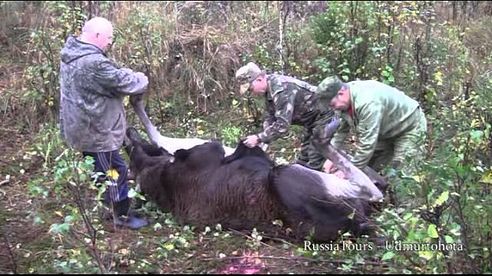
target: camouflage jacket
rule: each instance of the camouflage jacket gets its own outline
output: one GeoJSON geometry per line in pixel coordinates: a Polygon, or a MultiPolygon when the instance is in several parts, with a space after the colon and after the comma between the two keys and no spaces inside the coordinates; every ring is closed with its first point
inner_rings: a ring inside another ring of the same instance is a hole
{"type": "Polygon", "coordinates": [[[279,138],[287,134],[291,124],[300,125],[310,124],[317,115],[318,111],[316,105],[317,98],[316,94],[316,87],[304,82],[291,77],[273,74],[267,76],[268,87],[265,96],[267,113],[263,125],[263,131],[257,134],[261,141],[267,143],[279,138]]]}
{"type": "Polygon", "coordinates": [[[351,161],[357,167],[362,168],[367,165],[372,157],[378,141],[383,140],[392,140],[411,128],[416,123],[414,113],[419,107],[419,103],[395,88],[374,80],[367,80],[363,81],[353,81],[348,83],[350,88],[353,117],[346,112],[341,112],[342,121],[331,142],[337,148],[341,148],[350,128],[354,129],[357,139],[356,146],[356,150],[351,161]]]}
{"type": "Polygon", "coordinates": [[[92,152],[103,152],[117,150],[122,146],[126,128],[126,121],[123,100],[124,96],[143,93],[149,82],[144,78],[140,78],[132,70],[125,68],[120,68],[108,59],[100,48],[94,45],[82,42],[71,35],[67,40],[61,52],[60,77],[60,127],[62,138],[72,147],[77,150],[92,152]]]}

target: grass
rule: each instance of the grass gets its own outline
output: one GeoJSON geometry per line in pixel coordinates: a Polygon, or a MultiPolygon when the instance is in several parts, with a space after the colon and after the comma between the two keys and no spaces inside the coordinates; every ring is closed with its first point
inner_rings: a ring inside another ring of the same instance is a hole
{"type": "MultiPolygon", "coordinates": [[[[285,241],[265,238],[261,240],[255,239],[250,230],[241,232],[223,229],[216,225],[210,225],[208,231],[201,231],[189,226],[177,224],[170,214],[162,213],[152,203],[148,203],[138,211],[152,220],[151,225],[138,231],[117,228],[113,228],[111,222],[94,222],[95,227],[100,229],[97,243],[99,252],[109,272],[128,273],[264,273],[317,273],[341,271],[343,261],[330,262],[328,258],[321,256],[309,256],[299,251],[300,245],[291,244],[285,241]]],[[[51,194],[47,199],[29,197],[27,190],[27,179],[45,179],[47,184],[51,177],[35,157],[24,161],[25,175],[12,175],[12,182],[4,188],[6,193],[0,204],[0,220],[7,235],[14,255],[15,265],[9,259],[4,249],[0,258],[0,271],[6,273],[55,273],[99,272],[94,260],[89,254],[89,246],[82,241],[75,241],[73,236],[52,235],[48,232],[50,224],[61,223],[68,212],[67,206],[74,204],[70,197],[51,194]],[[45,224],[34,224],[32,215],[35,211],[44,220],[45,224]]],[[[9,146],[3,149],[1,158],[12,158],[17,163],[23,157],[20,153],[29,149],[15,143],[1,143],[9,146]]],[[[28,145],[38,140],[27,135],[16,141],[23,141],[28,145]]],[[[80,230],[79,236],[82,237],[83,225],[79,223],[74,229],[80,230]]],[[[95,197],[95,190],[87,192],[88,197],[95,197]]],[[[98,211],[89,210],[90,214],[96,216],[98,211]]],[[[282,141],[276,146],[284,146],[282,141]]],[[[1,172],[5,173],[5,166],[1,172]]]]}

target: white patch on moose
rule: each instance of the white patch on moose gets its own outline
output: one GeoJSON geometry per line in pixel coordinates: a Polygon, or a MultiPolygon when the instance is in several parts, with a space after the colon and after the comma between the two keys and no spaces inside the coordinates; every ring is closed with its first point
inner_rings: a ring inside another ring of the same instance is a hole
{"type": "MultiPolygon", "coordinates": [[[[163,136],[159,134],[156,140],[157,145],[163,148],[171,154],[174,154],[176,150],[183,149],[189,149],[195,146],[210,142],[210,140],[206,140],[197,138],[174,138],[163,136]]],[[[223,146],[225,152],[225,156],[231,155],[234,153],[235,149],[225,146],[223,146]]]]}
{"type": "Polygon", "coordinates": [[[348,180],[339,178],[333,174],[330,174],[310,169],[298,164],[291,165],[297,169],[298,169],[303,171],[302,175],[310,176],[314,178],[319,177],[322,181],[323,187],[327,190],[325,190],[328,195],[337,197],[346,198],[367,198],[368,196],[366,191],[363,191],[360,186],[352,183],[348,180]]]}

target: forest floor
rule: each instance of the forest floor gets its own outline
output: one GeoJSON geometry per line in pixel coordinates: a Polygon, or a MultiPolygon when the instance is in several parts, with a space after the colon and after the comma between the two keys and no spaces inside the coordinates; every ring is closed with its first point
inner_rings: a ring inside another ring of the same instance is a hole
{"type": "MultiPolygon", "coordinates": [[[[209,233],[196,231],[188,226],[177,225],[169,215],[145,209],[141,212],[152,220],[150,226],[137,231],[113,227],[111,223],[104,223],[105,233],[99,240],[108,243],[108,252],[100,252],[104,257],[106,272],[129,273],[234,273],[242,274],[265,273],[340,273],[352,272],[363,273],[385,272],[384,264],[375,259],[369,254],[357,263],[329,251],[311,252],[306,255],[302,244],[294,244],[271,237],[256,238],[262,233],[232,231],[211,226],[209,233]]],[[[43,161],[41,157],[26,158],[26,153],[32,150],[34,134],[24,132],[16,128],[16,121],[3,121],[0,138],[0,222],[2,234],[0,242],[0,273],[29,273],[86,272],[83,268],[64,271],[57,267],[64,258],[68,262],[77,257],[66,253],[84,244],[68,240],[62,242],[49,232],[51,224],[56,223],[63,217],[60,213],[60,206],[71,201],[68,199],[62,200],[49,197],[41,204],[34,204],[28,188],[28,182],[41,178],[48,182],[54,177],[50,174],[43,176],[42,166],[43,161]],[[33,214],[51,214],[44,223],[34,223],[33,214]]]]}
{"type": "MultiPolygon", "coordinates": [[[[21,125],[20,118],[3,116],[0,130],[0,273],[12,274],[23,273],[185,273],[253,274],[260,273],[285,273],[289,274],[308,273],[386,273],[389,267],[371,252],[353,252],[319,251],[315,252],[305,249],[303,244],[293,244],[275,237],[267,237],[255,231],[238,231],[223,229],[216,225],[211,225],[209,231],[202,232],[185,225],[178,225],[169,214],[161,213],[155,206],[147,205],[137,211],[150,219],[150,225],[137,231],[114,227],[110,221],[105,221],[100,224],[103,230],[97,238],[100,245],[96,255],[82,252],[90,252],[82,232],[75,232],[75,236],[60,236],[49,232],[52,225],[63,221],[65,207],[74,203],[72,198],[60,198],[53,190],[45,197],[33,196],[31,183],[38,181],[42,186],[51,187],[54,181],[53,162],[46,169],[46,163],[41,154],[33,154],[35,143],[39,143],[39,132],[33,133],[21,125]],[[102,262],[102,266],[94,265],[98,260],[102,262]],[[89,250],[79,250],[84,247],[89,250]],[[41,217],[43,221],[36,220],[41,217]]],[[[9,74],[0,74],[0,103],[8,104],[4,93],[15,75],[22,72],[8,65],[13,62],[2,60],[0,67],[9,66],[9,74]]],[[[86,202],[95,201],[95,193],[89,193],[86,202]]],[[[88,208],[89,216],[98,217],[98,212],[88,208]]]]}

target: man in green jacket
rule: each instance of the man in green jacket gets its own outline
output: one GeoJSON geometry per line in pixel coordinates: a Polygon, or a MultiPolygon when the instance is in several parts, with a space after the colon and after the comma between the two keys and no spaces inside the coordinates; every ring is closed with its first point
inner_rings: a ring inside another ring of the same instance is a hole
{"type": "MultiPolygon", "coordinates": [[[[399,90],[383,83],[373,80],[362,80],[345,83],[335,76],[327,78],[320,83],[317,89],[320,99],[321,108],[327,105],[340,112],[342,120],[340,125],[331,142],[335,148],[340,149],[351,128],[356,136],[356,149],[351,162],[360,169],[367,165],[378,171],[389,165],[395,168],[401,168],[402,163],[409,157],[416,159],[423,156],[425,136],[427,131],[427,124],[425,116],[418,102],[409,97],[399,90]]],[[[323,170],[331,173],[336,171],[331,160],[326,160],[323,170]]]]}
{"type": "Polygon", "coordinates": [[[328,107],[319,111],[317,102],[316,87],[298,79],[283,75],[273,74],[267,74],[255,64],[251,62],[236,71],[236,78],[240,85],[240,94],[242,95],[248,91],[254,95],[264,97],[267,111],[261,132],[247,136],[243,143],[249,147],[254,147],[261,143],[269,143],[275,140],[286,136],[291,125],[299,125],[304,127],[303,137],[301,139],[301,150],[300,155],[297,160],[298,163],[314,170],[321,170],[325,159],[312,143],[313,136],[333,117],[334,111],[328,107]]]}

